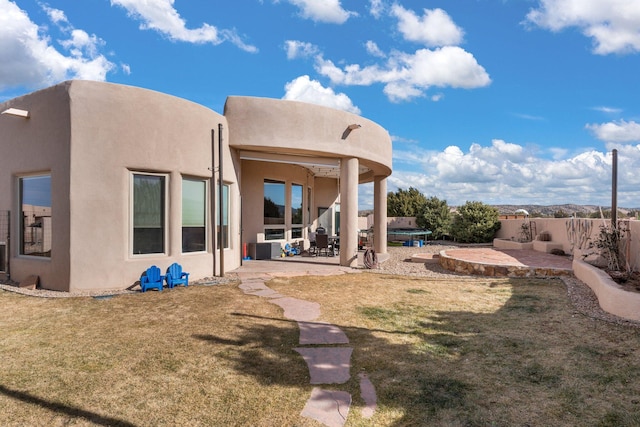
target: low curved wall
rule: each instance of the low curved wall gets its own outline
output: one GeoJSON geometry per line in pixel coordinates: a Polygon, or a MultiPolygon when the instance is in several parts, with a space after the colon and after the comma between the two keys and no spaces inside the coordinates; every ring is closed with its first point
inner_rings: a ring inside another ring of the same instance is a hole
{"type": "Polygon", "coordinates": [[[572,266],[575,276],[590,287],[596,295],[600,306],[603,310],[620,317],[631,320],[640,321],[640,293],[628,292],[623,289],[611,279],[609,275],[602,270],[583,261],[574,259],[572,266]]]}
{"type": "Polygon", "coordinates": [[[533,242],[520,242],[502,238],[495,238],[493,241],[493,246],[497,249],[524,249],[533,250],[533,242]]]}

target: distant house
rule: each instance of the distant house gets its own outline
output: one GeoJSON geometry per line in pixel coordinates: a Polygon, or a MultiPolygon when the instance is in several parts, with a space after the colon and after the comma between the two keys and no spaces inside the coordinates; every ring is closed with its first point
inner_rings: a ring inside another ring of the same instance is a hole
{"type": "MultiPolygon", "coordinates": [[[[387,131],[376,123],[354,114],[301,102],[249,97],[228,97],[222,114],[186,100],[140,88],[91,81],[68,81],[0,104],[0,214],[9,212],[11,245],[0,252],[7,258],[0,266],[9,266],[12,279],[19,281],[32,274],[38,275],[43,288],[65,291],[127,288],[135,284],[143,271],[153,263],[163,269],[177,261],[196,279],[221,274],[239,267],[249,248],[262,244],[297,242],[306,245],[309,232],[322,225],[331,234],[340,234],[340,265],[349,266],[356,262],[358,239],[358,184],[374,182],[374,234],[386,236],[386,179],[391,173],[391,142],[387,131]]],[[[386,238],[375,238],[377,252],[386,252],[386,238]]]]}

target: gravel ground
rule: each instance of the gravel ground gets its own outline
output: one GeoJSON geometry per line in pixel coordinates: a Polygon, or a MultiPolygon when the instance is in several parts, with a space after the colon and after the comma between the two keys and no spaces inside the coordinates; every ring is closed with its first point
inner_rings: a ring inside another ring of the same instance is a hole
{"type": "MultiPolygon", "coordinates": [[[[442,250],[460,247],[456,245],[450,245],[431,243],[422,247],[388,247],[389,259],[379,264],[379,269],[370,271],[382,274],[394,274],[415,277],[444,278],[456,278],[469,276],[449,271],[442,268],[437,262],[417,263],[411,261],[411,256],[417,253],[438,253],[442,250]]],[[[626,320],[610,314],[601,309],[595,295],[587,285],[574,277],[562,278],[566,286],[568,295],[575,309],[575,315],[583,315],[593,319],[627,326],[640,327],[640,322],[626,320]]],[[[77,292],[72,293],[43,290],[30,290],[18,288],[16,283],[10,283],[0,280],[0,289],[40,297],[97,297],[140,292],[136,290],[77,292]]],[[[234,275],[230,274],[223,278],[211,277],[196,281],[192,285],[203,285],[208,286],[226,283],[234,280],[234,275]]]]}

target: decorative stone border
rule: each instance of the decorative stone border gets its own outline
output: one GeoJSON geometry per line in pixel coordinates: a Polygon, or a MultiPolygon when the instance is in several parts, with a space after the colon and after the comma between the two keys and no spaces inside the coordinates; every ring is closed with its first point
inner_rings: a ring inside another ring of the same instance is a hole
{"type": "Polygon", "coordinates": [[[611,277],[604,271],[583,261],[574,259],[572,266],[576,278],[588,285],[596,295],[599,305],[604,311],[629,320],[640,321],[640,293],[626,291],[611,279],[611,277]]]}
{"type": "Polygon", "coordinates": [[[448,255],[446,251],[440,251],[439,262],[442,267],[450,271],[463,274],[497,277],[551,277],[572,276],[572,270],[564,269],[510,265],[496,265],[474,261],[464,260],[455,258],[448,255]]]}

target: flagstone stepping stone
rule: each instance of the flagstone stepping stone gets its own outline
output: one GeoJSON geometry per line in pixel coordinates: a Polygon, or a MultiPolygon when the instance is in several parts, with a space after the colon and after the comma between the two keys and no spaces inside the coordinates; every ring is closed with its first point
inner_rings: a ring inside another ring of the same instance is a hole
{"type": "Polygon", "coordinates": [[[346,347],[324,347],[320,348],[295,348],[294,350],[301,354],[307,365],[311,376],[310,384],[342,384],[348,381],[350,377],[350,369],[351,365],[350,360],[353,349],[346,347]]]}
{"type": "Polygon", "coordinates": [[[281,307],[284,311],[284,316],[285,318],[297,321],[311,321],[317,319],[320,315],[320,304],[290,297],[282,297],[284,298],[274,299],[269,301],[281,307]]]}
{"type": "Polygon", "coordinates": [[[334,325],[321,322],[297,322],[300,330],[300,345],[327,344],[348,344],[349,340],[345,333],[341,329],[334,325]]]}
{"type": "Polygon", "coordinates": [[[377,397],[374,386],[365,373],[361,373],[358,375],[360,379],[360,384],[361,396],[365,403],[365,406],[362,410],[362,416],[367,419],[373,416],[377,408],[377,397]]]}
{"type": "Polygon", "coordinates": [[[302,416],[313,419],[329,427],[342,427],[346,422],[351,402],[351,396],[348,392],[340,391],[325,390],[316,387],[312,391],[311,396],[307,402],[301,413],[302,416]]]}

